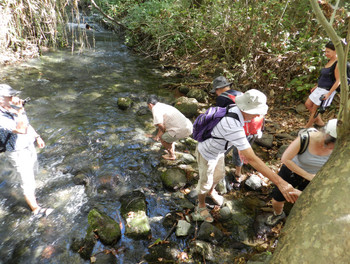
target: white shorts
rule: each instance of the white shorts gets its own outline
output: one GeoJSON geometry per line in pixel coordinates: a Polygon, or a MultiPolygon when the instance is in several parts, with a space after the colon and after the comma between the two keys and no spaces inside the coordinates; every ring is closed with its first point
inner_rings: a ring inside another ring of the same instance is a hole
{"type": "MultiPolygon", "coordinates": [[[[309,98],[314,104],[319,106],[321,103],[320,97],[323,95],[327,94],[329,91],[323,88],[321,88],[317,87],[309,96],[309,98]]],[[[323,107],[328,107],[331,103],[336,93],[336,91],[334,91],[326,101],[324,101],[323,107]]]]}

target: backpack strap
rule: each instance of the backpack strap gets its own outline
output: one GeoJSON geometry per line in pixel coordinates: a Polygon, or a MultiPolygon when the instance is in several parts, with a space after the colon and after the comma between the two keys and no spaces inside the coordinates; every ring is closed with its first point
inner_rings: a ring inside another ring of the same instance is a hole
{"type": "Polygon", "coordinates": [[[310,136],[309,131],[305,131],[307,132],[301,134],[300,137],[300,148],[298,154],[298,155],[303,154],[306,150],[309,144],[310,136]]]}
{"type": "MultiPolygon", "coordinates": [[[[239,117],[237,113],[235,113],[229,112],[229,109],[236,106],[235,104],[230,104],[232,105],[227,106],[227,112],[225,116],[226,117],[230,117],[235,119],[239,121],[239,117]]],[[[226,141],[225,148],[225,150],[227,150],[229,141],[226,141]]],[[[211,138],[218,139],[222,139],[224,138],[213,137],[211,138]]]]}

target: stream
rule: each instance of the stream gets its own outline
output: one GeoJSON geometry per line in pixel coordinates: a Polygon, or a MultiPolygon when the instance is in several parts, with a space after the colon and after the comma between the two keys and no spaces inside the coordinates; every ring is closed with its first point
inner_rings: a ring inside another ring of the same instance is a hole
{"type": "MultiPolygon", "coordinates": [[[[167,80],[154,62],[136,55],[123,45],[123,40],[117,35],[93,24],[94,31],[88,32],[88,36],[94,44],[92,48],[78,51],[60,50],[43,54],[40,58],[9,66],[2,66],[0,73],[1,83],[10,84],[13,88],[21,91],[21,98],[31,97],[31,101],[26,106],[27,115],[32,125],[45,141],[46,147],[38,151],[39,171],[36,177],[38,204],[55,209],[49,217],[39,219],[33,216],[25,202],[20,187],[4,154],[0,155],[0,263],[90,263],[69,249],[73,238],[86,236],[88,211],[97,206],[119,223],[121,218],[119,214],[120,203],[118,197],[137,188],[145,191],[148,205],[148,212],[153,238],[164,238],[168,231],[163,228],[161,222],[163,216],[171,210],[172,204],[161,183],[157,167],[160,161],[160,153],[151,149],[156,145],[161,145],[145,135],[154,132],[150,127],[152,119],[151,111],[141,116],[136,113],[141,109],[148,108],[145,102],[148,95],[157,93],[162,102],[170,103],[174,96],[171,91],[161,90],[157,88],[167,80]],[[132,108],[124,111],[117,108],[117,100],[121,97],[133,98],[134,104],[132,108]],[[74,177],[77,173],[82,173],[88,183],[84,186],[75,184],[74,177]]],[[[119,263],[138,263],[147,251],[150,240],[133,240],[123,235],[117,246],[124,249],[117,257],[119,263]]],[[[93,254],[102,251],[105,247],[97,242],[93,254]]]]}

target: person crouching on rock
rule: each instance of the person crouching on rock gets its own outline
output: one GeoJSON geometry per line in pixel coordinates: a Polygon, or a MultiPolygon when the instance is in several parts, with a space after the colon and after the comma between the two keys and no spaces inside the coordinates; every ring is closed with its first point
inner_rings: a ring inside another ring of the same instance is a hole
{"type": "Polygon", "coordinates": [[[170,160],[176,160],[175,147],[175,141],[190,136],[192,133],[193,127],[191,121],[182,114],[179,110],[172,106],[159,102],[155,96],[150,96],[147,101],[147,104],[153,115],[153,124],[158,127],[158,131],[156,135],[153,139],[156,141],[160,140],[162,145],[168,154],[161,156],[165,159],[170,160]]]}

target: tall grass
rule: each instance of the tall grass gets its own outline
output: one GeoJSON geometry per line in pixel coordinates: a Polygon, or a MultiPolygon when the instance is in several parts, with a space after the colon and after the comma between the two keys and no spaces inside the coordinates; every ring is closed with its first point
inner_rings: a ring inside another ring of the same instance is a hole
{"type": "Polygon", "coordinates": [[[75,10],[74,14],[79,14],[78,9],[78,0],[0,0],[0,62],[1,64],[24,58],[36,56],[41,53],[43,49],[48,47],[53,48],[67,45],[68,35],[66,25],[68,18],[67,9],[75,10]]]}

